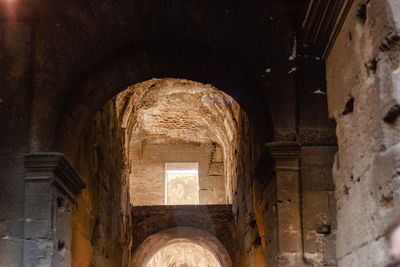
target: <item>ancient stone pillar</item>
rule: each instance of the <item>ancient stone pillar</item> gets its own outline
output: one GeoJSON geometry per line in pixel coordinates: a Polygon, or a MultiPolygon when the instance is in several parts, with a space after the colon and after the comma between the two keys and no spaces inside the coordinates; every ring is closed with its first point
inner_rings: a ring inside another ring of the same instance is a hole
{"type": "Polygon", "coordinates": [[[300,147],[295,143],[289,143],[273,142],[266,145],[267,149],[275,161],[273,178],[269,185],[268,191],[277,197],[273,200],[277,203],[271,203],[274,207],[273,215],[277,218],[265,218],[275,221],[274,231],[272,231],[276,237],[274,237],[274,244],[270,244],[275,247],[272,253],[276,255],[269,255],[269,262],[274,266],[285,266],[292,265],[297,266],[303,263],[302,233],[301,214],[301,194],[300,165],[300,147]]]}
{"type": "Polygon", "coordinates": [[[67,161],[61,153],[41,153],[39,154],[29,154],[25,156],[25,164],[26,172],[25,181],[24,234],[23,266],[71,266],[71,255],[70,251],[71,239],[71,228],[72,212],[74,201],[74,196],[80,193],[85,184],[80,177],[67,161]]]}
{"type": "Polygon", "coordinates": [[[335,189],[332,178],[332,167],[335,154],[337,150],[337,146],[301,146],[301,164],[302,198],[302,217],[303,239],[304,259],[306,263],[312,266],[337,266],[336,257],[336,214],[335,189]]]}

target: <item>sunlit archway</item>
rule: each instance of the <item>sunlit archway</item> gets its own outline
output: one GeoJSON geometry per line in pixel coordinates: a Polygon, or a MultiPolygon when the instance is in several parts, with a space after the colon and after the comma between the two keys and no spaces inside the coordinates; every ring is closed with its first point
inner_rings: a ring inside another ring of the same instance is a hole
{"type": "Polygon", "coordinates": [[[131,86],[117,96],[115,104],[122,126],[126,130],[125,138],[126,142],[125,146],[130,170],[130,189],[131,203],[138,206],[155,205],[216,204],[228,204],[232,203],[237,174],[236,175],[237,158],[234,153],[238,150],[240,136],[239,132],[243,125],[241,118],[244,114],[239,105],[229,96],[211,85],[207,85],[192,81],[181,79],[165,78],[167,79],[154,79],[131,86]],[[177,174],[187,170],[185,177],[177,174]],[[190,167],[185,167],[181,164],[194,164],[190,167]],[[187,174],[192,171],[192,175],[187,174]]]}
{"type": "Polygon", "coordinates": [[[138,267],[180,266],[190,267],[194,266],[199,267],[231,267],[232,263],[229,255],[227,251],[220,241],[213,235],[205,231],[189,227],[176,227],[161,231],[148,237],[140,246],[136,251],[133,258],[133,266],[138,267]]]}
{"type": "Polygon", "coordinates": [[[152,257],[146,265],[146,267],[209,267],[221,267],[221,266],[218,260],[210,251],[203,247],[194,243],[188,242],[183,240],[182,242],[178,242],[167,246],[161,249],[155,254],[152,257]]]}

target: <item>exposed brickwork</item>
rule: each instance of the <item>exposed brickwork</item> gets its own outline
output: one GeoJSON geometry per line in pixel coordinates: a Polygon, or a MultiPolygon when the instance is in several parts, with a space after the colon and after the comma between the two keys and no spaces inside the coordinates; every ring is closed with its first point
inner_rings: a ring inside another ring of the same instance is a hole
{"type": "Polygon", "coordinates": [[[130,255],[129,251],[131,238],[129,200],[128,175],[125,163],[125,154],[123,146],[124,135],[115,113],[115,103],[112,99],[96,115],[87,129],[87,133],[81,144],[79,157],[75,158],[74,165],[88,186],[77,199],[77,204],[74,210],[72,225],[72,266],[107,266],[111,265],[116,266],[129,264],[130,255]]]}
{"type": "Polygon", "coordinates": [[[231,205],[193,205],[181,206],[144,206],[132,208],[132,216],[134,223],[132,234],[134,238],[132,249],[133,253],[146,238],[156,233],[166,229],[181,226],[192,227],[206,231],[216,236],[223,244],[232,258],[232,262],[234,256],[235,228],[232,216],[232,209],[231,205]]]}

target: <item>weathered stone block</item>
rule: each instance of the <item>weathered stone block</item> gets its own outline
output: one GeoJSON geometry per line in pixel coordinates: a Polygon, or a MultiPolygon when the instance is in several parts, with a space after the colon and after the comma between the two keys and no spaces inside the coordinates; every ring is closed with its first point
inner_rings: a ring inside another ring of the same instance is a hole
{"type": "Polygon", "coordinates": [[[224,174],[224,165],[221,161],[221,163],[211,163],[209,169],[208,175],[210,176],[214,175],[223,176],[224,174]]]}
{"type": "Polygon", "coordinates": [[[335,187],[333,181],[332,176],[332,172],[331,167],[326,167],[324,168],[320,167],[317,167],[313,168],[306,168],[302,169],[301,175],[302,181],[302,189],[308,191],[333,191],[335,187]]]}
{"type": "Polygon", "coordinates": [[[52,222],[48,220],[47,220],[26,219],[25,218],[24,237],[28,239],[34,239],[38,238],[39,239],[43,239],[50,238],[52,234],[52,222]]]}
{"type": "Polygon", "coordinates": [[[389,10],[389,15],[394,21],[397,32],[397,34],[400,34],[400,4],[398,1],[394,0],[388,0],[388,4],[389,10]]]}
{"type": "Polygon", "coordinates": [[[26,176],[25,181],[25,195],[24,246],[23,261],[25,266],[66,266],[70,265],[71,259],[70,249],[71,237],[71,208],[74,201],[74,196],[79,193],[85,184],[75,171],[61,154],[57,153],[45,153],[41,154],[30,154],[25,157],[26,176]]]}
{"type": "Polygon", "coordinates": [[[353,250],[352,253],[342,256],[338,256],[338,266],[344,266],[342,267],[353,266],[364,266],[366,267],[385,266],[389,263],[387,253],[388,249],[387,244],[383,237],[379,239],[370,241],[365,244],[365,245],[353,250]]]}
{"type": "Polygon", "coordinates": [[[199,192],[200,205],[201,204],[208,204],[212,203],[214,198],[214,194],[213,189],[201,189],[199,192]]]}
{"type": "Polygon", "coordinates": [[[0,250],[2,255],[0,258],[0,266],[21,266],[22,264],[21,256],[23,252],[23,239],[14,236],[10,236],[6,235],[7,236],[3,236],[0,240],[0,250]]]}
{"type": "Polygon", "coordinates": [[[336,246],[336,233],[335,235],[336,229],[334,232],[330,234],[323,237],[323,264],[326,265],[336,266],[337,265],[336,246]]]}
{"type": "Polygon", "coordinates": [[[304,252],[307,254],[311,254],[318,253],[320,244],[317,244],[317,240],[316,231],[314,230],[303,230],[303,234],[304,252]]]}
{"type": "Polygon", "coordinates": [[[213,190],[214,196],[214,201],[210,204],[226,204],[226,196],[225,191],[222,187],[222,189],[215,189],[213,190]]]}
{"type": "Polygon", "coordinates": [[[52,204],[51,202],[52,200],[50,192],[48,192],[49,184],[44,185],[42,184],[36,184],[32,190],[32,191],[27,190],[26,197],[25,201],[28,206],[32,207],[26,211],[25,215],[26,219],[36,219],[38,220],[49,219],[50,214],[49,213],[50,208],[51,210],[52,204]],[[43,186],[47,187],[47,192],[45,193],[34,193],[33,190],[34,191],[38,188],[36,187],[41,187],[43,186]]]}
{"type": "Polygon", "coordinates": [[[301,149],[301,164],[302,168],[313,167],[329,167],[333,164],[334,156],[337,151],[337,147],[335,146],[302,146],[301,149]]]}
{"type": "Polygon", "coordinates": [[[223,151],[221,147],[216,147],[214,154],[213,161],[214,162],[223,162],[224,160],[223,151]]]}
{"type": "Polygon", "coordinates": [[[328,192],[324,191],[318,191],[320,192],[312,191],[305,191],[302,195],[303,199],[302,203],[303,207],[303,224],[304,230],[312,230],[317,231],[318,228],[322,226],[330,226],[331,217],[330,214],[329,199],[328,192]]]}
{"type": "Polygon", "coordinates": [[[218,189],[224,189],[225,185],[225,181],[224,176],[218,176],[215,175],[211,176],[207,176],[207,177],[204,182],[204,186],[207,188],[218,189]]]}

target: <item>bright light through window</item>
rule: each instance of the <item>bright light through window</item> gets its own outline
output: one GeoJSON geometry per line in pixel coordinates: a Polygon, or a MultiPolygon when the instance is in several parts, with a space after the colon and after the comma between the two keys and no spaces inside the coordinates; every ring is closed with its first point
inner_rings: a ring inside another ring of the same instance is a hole
{"type": "Polygon", "coordinates": [[[198,163],[165,163],[165,205],[188,205],[199,204],[199,186],[198,167],[198,163]]]}

